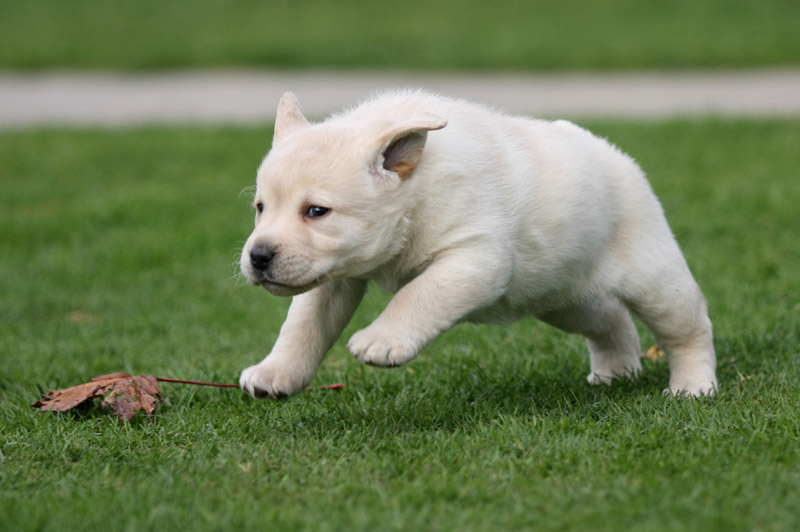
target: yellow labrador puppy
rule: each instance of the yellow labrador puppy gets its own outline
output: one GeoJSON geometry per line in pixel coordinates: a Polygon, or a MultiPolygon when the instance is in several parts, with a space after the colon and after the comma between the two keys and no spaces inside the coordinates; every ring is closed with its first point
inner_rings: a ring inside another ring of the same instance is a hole
{"type": "Polygon", "coordinates": [[[359,105],[317,124],[308,123],[291,92],[280,100],[272,147],[257,172],[255,228],[244,246],[240,269],[249,282],[280,296],[295,296],[274,347],[265,359],[241,372],[240,386],[254,397],[287,397],[304,389],[354,313],[370,280],[396,294],[378,318],[350,338],[348,348],[360,362],[377,366],[398,366],[412,360],[433,338],[462,321],[505,322],[527,315],[586,338],[590,355],[590,383],[609,383],[616,377],[634,377],[640,370],[640,343],[630,312],[642,319],[670,356],[669,393],[694,396],[713,394],[717,386],[711,325],[703,296],[691,274],[646,178],[633,160],[608,143],[567,121],[552,122],[507,115],[475,104],[416,90],[400,90],[380,94],[359,105]]]}

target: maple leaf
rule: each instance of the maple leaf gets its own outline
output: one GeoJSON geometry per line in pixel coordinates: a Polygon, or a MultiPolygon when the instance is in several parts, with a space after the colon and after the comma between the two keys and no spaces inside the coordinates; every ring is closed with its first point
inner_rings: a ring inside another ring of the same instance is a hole
{"type": "Polygon", "coordinates": [[[116,415],[125,420],[130,420],[140,410],[144,411],[148,417],[154,413],[156,405],[161,397],[156,377],[145,375],[133,376],[123,373],[117,372],[96,377],[87,383],[59,390],[51,390],[44,394],[41,399],[32,405],[44,411],[51,411],[64,412],[93,399],[102,398],[102,406],[110,409],[116,415]]]}

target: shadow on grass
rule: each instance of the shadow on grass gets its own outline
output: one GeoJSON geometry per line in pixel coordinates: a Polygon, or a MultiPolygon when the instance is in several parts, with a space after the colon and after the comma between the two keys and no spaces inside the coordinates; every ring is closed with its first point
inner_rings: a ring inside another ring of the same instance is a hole
{"type": "Polygon", "coordinates": [[[397,379],[385,371],[366,369],[340,394],[314,395],[308,394],[264,407],[270,411],[268,425],[281,418],[282,429],[307,436],[336,437],[356,432],[371,436],[387,436],[409,433],[440,432],[453,433],[483,426],[501,418],[575,418],[608,416],[608,408],[627,409],[653,399],[662,400],[661,393],[668,379],[666,364],[648,365],[638,380],[621,380],[610,386],[589,385],[584,378],[584,373],[565,366],[561,371],[544,373],[508,366],[497,371],[489,371],[477,364],[466,363],[421,375],[417,372],[401,374],[397,379]]]}

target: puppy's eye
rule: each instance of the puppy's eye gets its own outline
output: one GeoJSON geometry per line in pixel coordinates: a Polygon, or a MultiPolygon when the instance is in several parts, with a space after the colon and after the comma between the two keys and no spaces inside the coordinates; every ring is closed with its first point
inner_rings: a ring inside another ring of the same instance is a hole
{"type": "Polygon", "coordinates": [[[264,208],[264,204],[260,202],[258,202],[255,206],[257,213],[260,214],[263,212],[264,208]]]}
{"type": "Polygon", "coordinates": [[[309,218],[319,218],[324,216],[331,210],[325,207],[311,205],[307,210],[304,215],[309,218]]]}

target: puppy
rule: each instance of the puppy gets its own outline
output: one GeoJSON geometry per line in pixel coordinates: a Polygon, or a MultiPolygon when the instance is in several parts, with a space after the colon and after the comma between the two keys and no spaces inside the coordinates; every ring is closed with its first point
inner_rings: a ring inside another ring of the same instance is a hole
{"type": "Polygon", "coordinates": [[[711,325],[703,297],[668,226],[659,203],[639,167],[618,149],[567,121],[550,122],[506,115],[478,105],[414,89],[381,93],[358,106],[314,125],[305,119],[293,94],[284,94],[279,105],[272,148],[257,171],[255,228],[244,246],[240,269],[249,282],[277,295],[294,297],[274,348],[265,359],[241,372],[240,386],[255,398],[282,398],[303,390],[311,381],[324,356],[349,322],[370,280],[396,295],[375,321],[349,338],[348,348],[360,362],[376,366],[398,366],[411,361],[433,338],[462,321],[502,322],[529,316],[586,339],[590,356],[589,383],[607,383],[618,377],[635,377],[640,370],[640,344],[631,312],[650,328],[670,358],[669,394],[694,396],[713,395],[717,387],[711,325]]]}

